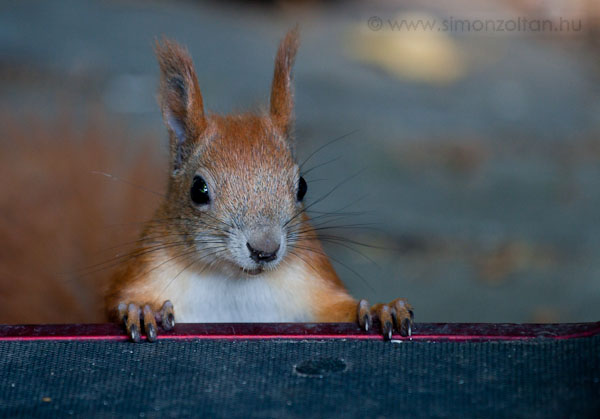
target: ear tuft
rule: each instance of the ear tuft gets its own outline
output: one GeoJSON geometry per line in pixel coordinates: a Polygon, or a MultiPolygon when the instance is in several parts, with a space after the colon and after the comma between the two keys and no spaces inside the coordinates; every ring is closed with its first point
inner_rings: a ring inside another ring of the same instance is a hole
{"type": "Polygon", "coordinates": [[[270,103],[270,113],[273,123],[284,133],[289,133],[293,119],[293,106],[292,69],[299,44],[299,28],[296,26],[288,32],[280,44],[276,56],[274,74],[272,84],[270,103]]]}
{"type": "Polygon", "coordinates": [[[206,127],[202,98],[192,60],[187,50],[171,40],[163,39],[163,42],[156,42],[155,49],[161,73],[160,78],[159,99],[164,119],[171,133],[171,150],[175,168],[179,166],[186,155],[206,127]]]}

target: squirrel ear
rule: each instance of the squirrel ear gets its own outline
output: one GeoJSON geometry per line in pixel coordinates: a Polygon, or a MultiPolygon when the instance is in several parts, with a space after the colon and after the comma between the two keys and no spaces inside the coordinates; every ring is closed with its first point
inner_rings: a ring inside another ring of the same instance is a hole
{"type": "Polygon", "coordinates": [[[275,61],[275,66],[270,99],[270,115],[273,122],[282,132],[287,133],[289,132],[293,118],[293,95],[291,81],[291,74],[292,68],[299,44],[299,34],[298,25],[288,32],[280,44],[277,53],[275,61]]]}
{"type": "Polygon", "coordinates": [[[192,146],[207,126],[204,111],[202,98],[192,60],[185,48],[179,46],[176,42],[165,39],[161,42],[156,41],[155,50],[160,68],[159,101],[165,122],[170,132],[170,147],[175,170],[179,168],[182,162],[192,150],[192,146]]]}

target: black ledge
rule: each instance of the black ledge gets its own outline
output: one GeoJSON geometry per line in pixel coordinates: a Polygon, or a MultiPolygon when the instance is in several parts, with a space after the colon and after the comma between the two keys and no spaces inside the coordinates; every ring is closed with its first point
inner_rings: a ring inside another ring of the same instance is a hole
{"type": "MultiPolygon", "coordinates": [[[[377,332],[377,323],[370,332],[361,331],[357,325],[352,323],[219,323],[187,324],[181,323],[169,332],[159,330],[159,339],[216,339],[233,340],[256,339],[336,339],[383,340],[377,332]]],[[[600,334],[600,322],[585,323],[541,324],[477,323],[418,323],[414,325],[411,337],[405,337],[395,334],[392,340],[433,341],[451,340],[458,341],[521,340],[545,338],[556,339],[582,338],[600,334]]],[[[64,324],[42,325],[0,325],[0,341],[57,340],[128,340],[120,324],[106,324],[64,324]]]]}

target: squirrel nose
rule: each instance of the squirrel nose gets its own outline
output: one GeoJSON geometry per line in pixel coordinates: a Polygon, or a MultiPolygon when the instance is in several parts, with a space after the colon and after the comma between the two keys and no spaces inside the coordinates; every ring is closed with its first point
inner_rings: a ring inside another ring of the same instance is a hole
{"type": "Polygon", "coordinates": [[[250,252],[250,258],[257,263],[265,263],[270,262],[276,259],[278,250],[280,249],[280,242],[279,235],[269,231],[262,231],[260,232],[255,232],[248,238],[246,246],[250,252]]]}
{"type": "Polygon", "coordinates": [[[272,248],[272,250],[256,249],[247,241],[247,247],[249,250],[251,259],[258,263],[264,263],[273,261],[277,256],[277,252],[280,247],[279,243],[275,248],[272,248]]]}

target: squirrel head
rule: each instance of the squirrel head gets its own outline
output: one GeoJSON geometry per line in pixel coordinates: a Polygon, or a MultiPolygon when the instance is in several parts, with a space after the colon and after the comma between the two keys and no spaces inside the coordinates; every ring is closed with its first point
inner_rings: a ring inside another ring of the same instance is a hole
{"type": "Polygon", "coordinates": [[[165,40],[155,46],[161,73],[159,96],[164,120],[169,132],[170,142],[171,170],[166,202],[163,207],[163,215],[171,221],[169,227],[183,237],[189,252],[197,259],[199,266],[219,265],[253,274],[276,268],[285,257],[289,249],[291,230],[301,222],[306,183],[294,158],[294,147],[291,135],[293,116],[293,95],[291,81],[291,72],[298,45],[298,32],[296,27],[288,33],[281,43],[276,56],[269,111],[264,114],[217,115],[205,113],[201,93],[192,61],[187,51],[172,41],[165,40]]]}

